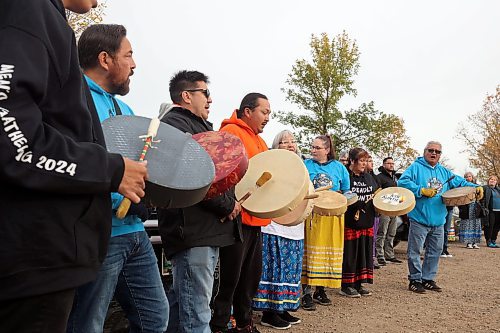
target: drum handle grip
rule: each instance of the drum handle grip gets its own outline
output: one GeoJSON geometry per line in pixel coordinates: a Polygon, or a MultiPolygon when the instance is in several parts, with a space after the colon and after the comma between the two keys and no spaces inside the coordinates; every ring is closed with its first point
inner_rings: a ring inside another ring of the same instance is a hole
{"type": "MultiPolygon", "coordinates": [[[[139,158],[139,162],[144,161],[148,150],[151,147],[153,138],[157,135],[157,132],[160,125],[160,119],[156,118],[152,118],[148,128],[147,136],[146,134],[145,144],[139,158]]],[[[124,219],[130,207],[131,203],[130,199],[124,198],[120,204],[117,210],[116,215],[119,219],[124,219]]]]}
{"type": "Polygon", "coordinates": [[[315,193],[307,195],[304,198],[304,200],[312,199],[320,197],[319,196],[319,194],[315,193]]]}
{"type": "MultiPolygon", "coordinates": [[[[239,204],[241,204],[251,196],[254,190],[262,186],[272,178],[272,174],[266,171],[262,173],[262,174],[257,180],[255,184],[255,187],[251,189],[239,200],[238,201],[239,204]]],[[[221,222],[223,222],[227,219],[225,217],[221,219],[221,222]]]]}
{"type": "Polygon", "coordinates": [[[116,217],[117,217],[120,219],[126,218],[125,217],[131,205],[131,203],[130,199],[126,198],[124,198],[120,204],[116,212],[116,217]]]}

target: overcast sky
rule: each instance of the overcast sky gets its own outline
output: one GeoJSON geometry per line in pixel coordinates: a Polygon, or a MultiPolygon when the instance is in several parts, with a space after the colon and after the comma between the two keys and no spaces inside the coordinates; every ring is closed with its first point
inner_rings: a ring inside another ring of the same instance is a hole
{"type": "MultiPolygon", "coordinates": [[[[465,122],[468,115],[479,111],[487,93],[493,93],[500,82],[500,1],[463,0],[437,1],[282,1],[275,0],[229,1],[148,1],[108,0],[103,23],[118,23],[126,26],[137,66],[128,95],[122,98],[140,115],[151,117],[156,116],[161,102],[170,102],[167,83],[174,73],[183,69],[202,71],[210,77],[210,89],[213,101],[209,118],[218,130],[222,119],[229,117],[247,92],[261,92],[268,96],[272,110],[297,111],[297,107],[285,101],[285,96],[281,91],[295,61],[302,58],[310,59],[309,42],[312,34],[328,33],[331,38],[345,30],[358,44],[360,52],[360,69],[355,81],[358,96],[344,98],[341,104],[343,109],[357,108],[363,102],[374,101],[377,110],[403,117],[413,147],[421,154],[427,141],[438,140],[443,144],[443,155],[460,175],[470,167],[466,156],[461,152],[464,144],[456,138],[459,122],[465,122]]],[[[269,146],[276,133],[287,127],[272,119],[262,134],[269,146]]]]}

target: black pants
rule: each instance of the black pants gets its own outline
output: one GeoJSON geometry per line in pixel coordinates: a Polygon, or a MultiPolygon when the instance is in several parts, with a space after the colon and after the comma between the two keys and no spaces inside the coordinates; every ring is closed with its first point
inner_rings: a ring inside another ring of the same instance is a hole
{"type": "Polygon", "coordinates": [[[0,332],[33,333],[62,333],[66,332],[66,327],[69,315],[72,307],[75,290],[70,289],[53,293],[19,299],[0,301],[0,332]]]}
{"type": "Polygon", "coordinates": [[[243,242],[225,247],[219,249],[219,273],[218,290],[214,290],[212,303],[213,305],[213,314],[210,325],[213,331],[224,330],[227,326],[231,312],[231,304],[233,307],[233,315],[236,321],[238,327],[244,327],[248,325],[252,322],[252,311],[251,306],[252,300],[256,293],[261,276],[262,268],[262,247],[261,228],[243,225],[243,242]]]}
{"type": "Polygon", "coordinates": [[[490,211],[490,212],[488,216],[488,222],[489,220],[488,226],[485,226],[484,231],[484,235],[487,242],[496,242],[498,233],[499,233],[500,227],[500,211],[490,211]]]}

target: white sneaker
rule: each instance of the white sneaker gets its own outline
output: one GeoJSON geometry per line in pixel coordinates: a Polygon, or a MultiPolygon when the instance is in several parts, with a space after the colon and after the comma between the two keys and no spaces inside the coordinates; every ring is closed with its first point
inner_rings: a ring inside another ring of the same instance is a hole
{"type": "Polygon", "coordinates": [[[475,243],[472,244],[473,249],[479,249],[480,247],[475,243]]]}
{"type": "Polygon", "coordinates": [[[442,258],[446,258],[448,256],[444,253],[443,253],[439,256],[442,258]]]}
{"type": "Polygon", "coordinates": [[[472,244],[468,243],[467,242],[466,248],[469,249],[473,249],[473,248],[472,244]]]}
{"type": "Polygon", "coordinates": [[[454,256],[453,255],[449,253],[446,255],[446,256],[450,258],[454,256]]]}

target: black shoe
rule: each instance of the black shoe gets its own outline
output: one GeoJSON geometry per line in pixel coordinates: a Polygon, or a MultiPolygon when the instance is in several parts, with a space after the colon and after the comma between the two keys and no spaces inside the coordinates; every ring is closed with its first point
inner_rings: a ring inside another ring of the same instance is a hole
{"type": "Polygon", "coordinates": [[[385,259],[389,262],[401,264],[399,263],[403,263],[404,262],[396,258],[392,258],[390,259],[385,259]]]}
{"type": "Polygon", "coordinates": [[[302,308],[307,311],[312,311],[316,310],[316,305],[314,304],[312,296],[309,294],[307,294],[303,296],[301,302],[302,308]]]}
{"type": "Polygon", "coordinates": [[[314,301],[322,305],[323,305],[327,306],[332,304],[331,300],[328,298],[323,288],[320,289],[315,291],[313,295],[313,297],[314,301]]]}
{"type": "Polygon", "coordinates": [[[421,282],[416,280],[411,280],[409,284],[409,290],[414,292],[417,293],[425,293],[426,291],[421,282]]]}
{"type": "Polygon", "coordinates": [[[288,322],[293,325],[301,323],[301,319],[297,317],[292,316],[289,312],[285,311],[283,313],[277,314],[281,317],[280,318],[288,322]]]}
{"type": "Polygon", "coordinates": [[[433,280],[422,280],[422,284],[425,289],[434,291],[438,292],[442,292],[442,288],[437,285],[433,280]]]}
{"type": "Polygon", "coordinates": [[[265,311],[263,315],[261,320],[261,324],[262,326],[271,327],[275,329],[283,330],[287,329],[291,327],[291,324],[287,321],[282,319],[277,313],[273,312],[269,312],[265,311]]]}
{"type": "Polygon", "coordinates": [[[382,258],[377,258],[378,264],[381,266],[386,266],[387,264],[386,260],[382,258]]]}
{"type": "Polygon", "coordinates": [[[361,296],[357,290],[355,288],[351,287],[350,287],[341,288],[341,289],[339,293],[340,295],[345,296],[351,298],[357,298],[361,297],[361,296]]]}
{"type": "Polygon", "coordinates": [[[357,290],[360,295],[363,296],[371,296],[372,294],[373,293],[369,291],[369,290],[365,288],[361,285],[357,290]]]}

